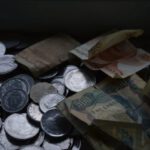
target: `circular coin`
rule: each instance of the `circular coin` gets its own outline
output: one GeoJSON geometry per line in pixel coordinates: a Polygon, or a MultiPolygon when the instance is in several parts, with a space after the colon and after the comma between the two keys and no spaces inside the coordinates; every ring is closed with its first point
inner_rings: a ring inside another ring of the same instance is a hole
{"type": "Polygon", "coordinates": [[[43,97],[45,95],[52,93],[57,93],[57,89],[56,89],[50,84],[46,82],[42,82],[38,83],[32,86],[30,93],[30,97],[35,103],[39,103],[41,97],[43,97]]]}
{"type": "Polygon", "coordinates": [[[64,81],[65,79],[65,84],[67,88],[74,92],[78,92],[83,90],[89,87],[94,85],[96,81],[94,77],[94,76],[91,75],[86,73],[85,72],[80,70],[81,69],[76,69],[74,70],[73,70],[67,73],[65,76],[64,81]]]}
{"type": "Polygon", "coordinates": [[[78,67],[73,65],[69,65],[65,67],[63,75],[65,76],[66,74],[73,70],[78,69],[78,67]]]}
{"type": "Polygon", "coordinates": [[[27,113],[30,118],[35,121],[40,122],[43,114],[42,113],[40,110],[39,106],[33,103],[30,103],[27,109],[27,113]]]}
{"type": "Polygon", "coordinates": [[[6,112],[13,113],[20,111],[27,105],[28,101],[28,97],[26,93],[22,90],[16,89],[18,90],[13,90],[9,91],[2,97],[1,104],[2,107],[6,112]]]}
{"type": "Polygon", "coordinates": [[[42,80],[47,80],[52,78],[58,74],[58,71],[54,71],[50,73],[48,73],[48,74],[41,77],[38,78],[42,80]]]}
{"type": "Polygon", "coordinates": [[[0,90],[0,97],[2,98],[9,90],[20,89],[26,92],[27,92],[27,86],[25,82],[23,81],[25,80],[20,79],[13,78],[9,79],[4,82],[3,83],[0,90]]]}
{"type": "Polygon", "coordinates": [[[39,104],[40,106],[41,111],[45,113],[46,112],[52,108],[56,106],[57,106],[57,104],[63,100],[64,98],[65,100],[65,97],[61,95],[57,94],[50,94],[43,96],[41,99],[39,104]]]}
{"type": "Polygon", "coordinates": [[[29,145],[31,146],[26,146],[20,149],[21,150],[45,150],[41,147],[35,146],[33,145],[29,145]]]}
{"type": "Polygon", "coordinates": [[[60,95],[64,95],[65,92],[65,88],[64,84],[63,84],[59,82],[53,82],[52,84],[57,90],[60,95]]]}
{"type": "Polygon", "coordinates": [[[41,122],[41,126],[44,132],[48,135],[52,137],[62,137],[70,133],[72,129],[72,126],[66,118],[56,109],[52,109],[48,111],[43,115],[41,122]]]}
{"type": "Polygon", "coordinates": [[[45,137],[45,133],[41,131],[38,136],[38,137],[34,143],[32,144],[36,146],[40,146],[43,142],[45,137]]]}
{"type": "Polygon", "coordinates": [[[4,55],[6,51],[6,47],[1,41],[0,43],[0,55],[4,55]]]}
{"type": "Polygon", "coordinates": [[[9,73],[15,70],[18,66],[16,63],[13,62],[9,63],[11,62],[7,63],[1,63],[0,66],[0,75],[8,74],[9,73]]]}
{"type": "Polygon", "coordinates": [[[28,119],[27,121],[27,116],[24,112],[23,114],[13,114],[7,117],[4,123],[4,127],[6,132],[7,132],[7,134],[16,139],[21,140],[26,140],[31,138],[37,135],[39,131],[39,128],[36,127],[29,123],[28,119]]]}
{"type": "Polygon", "coordinates": [[[13,78],[18,78],[23,80],[27,83],[28,89],[28,94],[29,94],[31,89],[34,84],[34,81],[32,77],[26,74],[21,74],[16,76],[13,78]]]}

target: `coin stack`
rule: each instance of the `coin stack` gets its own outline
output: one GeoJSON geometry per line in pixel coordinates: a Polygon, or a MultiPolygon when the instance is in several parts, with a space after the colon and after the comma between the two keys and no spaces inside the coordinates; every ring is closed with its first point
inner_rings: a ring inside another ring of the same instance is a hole
{"type": "Polygon", "coordinates": [[[77,92],[94,85],[96,81],[95,77],[91,74],[87,72],[79,67],[73,65],[69,65],[64,67],[48,73],[40,77],[34,81],[31,75],[25,74],[20,74],[3,81],[0,88],[0,100],[2,109],[2,121],[0,120],[1,131],[0,132],[0,149],[3,150],[61,150],[80,150],[82,146],[82,142],[81,138],[79,134],[72,134],[77,132],[72,126],[68,120],[63,116],[57,108],[58,103],[64,100],[71,93],[77,92]],[[6,115],[3,116],[3,114],[8,114],[6,115]]]}

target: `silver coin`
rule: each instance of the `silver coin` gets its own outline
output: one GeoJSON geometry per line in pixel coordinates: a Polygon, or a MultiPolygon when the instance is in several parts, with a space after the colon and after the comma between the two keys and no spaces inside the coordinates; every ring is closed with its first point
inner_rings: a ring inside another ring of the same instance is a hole
{"type": "Polygon", "coordinates": [[[43,142],[45,137],[45,133],[41,131],[38,136],[38,137],[34,143],[32,144],[36,146],[40,146],[43,142]]]}
{"type": "Polygon", "coordinates": [[[4,55],[6,51],[6,47],[1,41],[0,43],[0,55],[4,55]]]}
{"type": "Polygon", "coordinates": [[[74,138],[73,147],[72,145],[72,150],[80,150],[82,145],[81,139],[79,138],[74,138]]]}
{"type": "Polygon", "coordinates": [[[15,70],[18,66],[16,63],[10,62],[12,63],[8,62],[10,63],[1,63],[0,66],[0,75],[8,74],[9,73],[15,70]]]}
{"type": "Polygon", "coordinates": [[[27,109],[27,113],[30,118],[35,121],[40,122],[43,114],[42,113],[38,105],[34,104],[35,103],[30,103],[27,109]]]}
{"type": "Polygon", "coordinates": [[[83,71],[79,69],[74,69],[76,70],[73,70],[67,73],[64,78],[66,87],[69,89],[74,92],[78,92],[83,90],[89,87],[94,85],[96,81],[96,80],[93,75],[88,74],[83,71]]]}
{"type": "Polygon", "coordinates": [[[25,82],[23,82],[25,81],[21,79],[11,78],[9,79],[4,82],[3,83],[0,90],[0,97],[2,98],[9,90],[20,89],[26,92],[27,92],[28,88],[27,90],[27,86],[25,82]]]}
{"type": "Polygon", "coordinates": [[[11,142],[9,138],[8,140],[6,133],[4,129],[4,127],[2,127],[2,129],[0,133],[0,142],[4,147],[6,150],[15,150],[19,149],[19,146],[11,142]]]}
{"type": "Polygon", "coordinates": [[[60,95],[64,95],[65,91],[65,87],[64,84],[63,84],[59,82],[55,82],[51,84],[57,89],[57,90],[60,95]]]}
{"type": "Polygon", "coordinates": [[[43,80],[47,80],[52,78],[58,74],[58,71],[54,71],[46,75],[39,77],[39,79],[43,80]]]}
{"type": "Polygon", "coordinates": [[[4,56],[0,56],[0,64],[5,63],[12,63],[16,60],[15,59],[14,55],[2,55],[4,56]]]}
{"type": "Polygon", "coordinates": [[[24,112],[23,114],[13,114],[7,117],[4,123],[4,127],[6,132],[7,132],[7,134],[16,139],[21,140],[26,140],[31,138],[37,135],[39,131],[39,128],[36,127],[29,123],[28,119],[27,121],[27,116],[24,112]]]}
{"type": "Polygon", "coordinates": [[[65,67],[63,75],[65,76],[66,74],[73,70],[78,69],[78,67],[73,65],[69,65],[65,67]]]}
{"type": "Polygon", "coordinates": [[[73,138],[68,138],[58,143],[55,144],[57,145],[62,149],[60,150],[65,150],[70,148],[71,146],[72,148],[73,142],[73,138]]]}
{"type": "Polygon", "coordinates": [[[27,94],[22,90],[18,89],[16,90],[10,90],[2,97],[1,104],[2,108],[7,112],[12,113],[21,111],[27,104],[28,102],[28,98],[27,94]]]}
{"type": "Polygon", "coordinates": [[[57,104],[63,100],[64,98],[65,100],[65,97],[59,94],[49,94],[44,96],[41,98],[39,105],[40,105],[40,107],[41,111],[45,113],[46,112],[52,108],[56,106],[57,106],[57,104]]]}
{"type": "Polygon", "coordinates": [[[44,150],[62,150],[58,145],[51,143],[47,140],[45,138],[43,145],[44,150]]]}
{"type": "Polygon", "coordinates": [[[0,150],[5,150],[4,146],[0,143],[0,150]]]}
{"type": "Polygon", "coordinates": [[[58,76],[54,78],[51,82],[52,84],[57,82],[61,82],[59,83],[64,84],[64,80],[63,76],[58,76]]]}
{"type": "Polygon", "coordinates": [[[28,89],[28,94],[29,94],[31,89],[34,84],[34,81],[32,77],[26,74],[20,74],[16,76],[13,78],[18,78],[23,80],[27,83],[28,89]]]}
{"type": "Polygon", "coordinates": [[[26,146],[21,148],[20,150],[45,150],[43,148],[38,146],[30,145],[31,146],[26,146]]]}
{"type": "Polygon", "coordinates": [[[46,82],[41,82],[39,83],[38,83],[32,86],[30,93],[30,97],[35,103],[39,103],[39,102],[42,96],[43,97],[45,95],[52,93],[57,93],[57,89],[56,89],[50,84],[46,82]]]}

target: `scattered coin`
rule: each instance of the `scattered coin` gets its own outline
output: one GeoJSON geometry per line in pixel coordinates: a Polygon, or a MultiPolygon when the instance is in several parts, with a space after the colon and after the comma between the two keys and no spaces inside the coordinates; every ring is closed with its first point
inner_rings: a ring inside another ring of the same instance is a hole
{"type": "Polygon", "coordinates": [[[96,81],[94,77],[95,76],[90,75],[89,73],[87,74],[86,72],[79,69],[75,69],[71,71],[66,74],[65,73],[64,81],[65,79],[65,84],[67,88],[74,92],[78,92],[83,90],[89,87],[94,85],[96,81]]]}
{"type": "Polygon", "coordinates": [[[48,111],[43,115],[41,122],[41,126],[44,132],[48,135],[52,137],[61,137],[65,136],[71,132],[72,128],[72,126],[66,118],[56,109],[52,109],[48,111]]]}
{"type": "Polygon", "coordinates": [[[14,55],[3,55],[1,56],[0,54],[0,64],[5,63],[14,63],[15,59],[14,55]]]}
{"type": "Polygon", "coordinates": [[[21,150],[45,150],[41,147],[35,146],[33,145],[29,145],[31,146],[27,146],[20,149],[21,150]]]}
{"type": "Polygon", "coordinates": [[[64,95],[65,92],[65,88],[64,84],[63,84],[59,82],[53,82],[52,84],[57,90],[60,95],[64,95]]]}
{"type": "Polygon", "coordinates": [[[8,74],[9,73],[15,70],[18,66],[16,63],[1,63],[0,66],[0,75],[8,74]]]}
{"type": "Polygon", "coordinates": [[[66,74],[73,70],[79,69],[78,68],[78,67],[73,65],[69,65],[65,67],[63,75],[65,76],[66,74]]]}
{"type": "Polygon", "coordinates": [[[46,112],[52,108],[56,106],[57,106],[57,104],[63,100],[64,98],[65,100],[65,97],[59,94],[49,94],[44,96],[41,98],[39,105],[40,105],[40,107],[41,111],[45,113],[46,112]]]}
{"type": "Polygon", "coordinates": [[[34,143],[32,144],[36,146],[41,146],[41,145],[43,142],[45,137],[45,133],[42,131],[41,131],[38,136],[38,137],[34,143]]]}
{"type": "Polygon", "coordinates": [[[24,80],[15,78],[11,78],[9,79],[4,82],[3,83],[0,90],[0,96],[1,98],[10,90],[16,89],[20,89],[26,92],[28,91],[26,83],[25,84],[24,80]]]}
{"type": "Polygon", "coordinates": [[[22,114],[13,114],[7,117],[4,123],[4,127],[6,132],[7,132],[7,134],[16,139],[21,140],[26,140],[31,138],[37,135],[39,131],[39,128],[36,127],[30,123],[29,122],[27,119],[27,115],[24,113],[22,114]]]}
{"type": "Polygon", "coordinates": [[[38,83],[32,86],[30,93],[30,97],[35,103],[39,103],[39,102],[42,96],[43,97],[45,95],[52,93],[57,93],[57,89],[56,89],[50,84],[46,82],[41,82],[39,83],[38,83]]]}
{"type": "Polygon", "coordinates": [[[2,143],[3,147],[4,145],[5,150],[15,150],[19,149],[19,146],[11,142],[13,141],[10,141],[10,138],[9,140],[4,129],[4,127],[2,127],[2,129],[0,133],[0,143],[2,143]]]}
{"type": "Polygon", "coordinates": [[[81,139],[79,138],[74,138],[73,147],[72,145],[72,150],[80,150],[82,145],[81,139]]]}
{"type": "Polygon", "coordinates": [[[52,78],[56,76],[58,73],[58,71],[54,71],[50,73],[48,73],[48,74],[41,77],[38,78],[42,80],[47,80],[52,78]]]}
{"type": "Polygon", "coordinates": [[[20,111],[27,105],[28,101],[28,97],[27,94],[22,90],[18,89],[16,90],[11,90],[6,93],[2,98],[1,103],[2,108],[7,112],[12,113],[18,112],[20,111]]]}
{"type": "Polygon", "coordinates": [[[35,121],[40,122],[43,114],[42,113],[38,105],[33,103],[30,103],[27,109],[27,113],[30,118],[35,121]]]}
{"type": "Polygon", "coordinates": [[[63,76],[56,76],[51,82],[52,84],[58,82],[62,84],[64,84],[64,80],[63,76]]]}
{"type": "Polygon", "coordinates": [[[20,74],[14,77],[15,78],[16,78],[24,80],[27,84],[28,89],[27,93],[29,94],[31,89],[34,84],[34,81],[32,77],[26,74],[20,74]]]}
{"type": "Polygon", "coordinates": [[[0,56],[5,54],[6,50],[6,46],[1,42],[0,43],[0,56]]]}

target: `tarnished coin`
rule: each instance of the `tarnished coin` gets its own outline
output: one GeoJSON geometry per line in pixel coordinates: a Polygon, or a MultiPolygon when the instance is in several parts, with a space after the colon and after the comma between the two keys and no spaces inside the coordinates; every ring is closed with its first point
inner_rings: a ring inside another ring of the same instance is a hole
{"type": "Polygon", "coordinates": [[[45,113],[46,112],[52,108],[56,106],[57,106],[57,104],[63,100],[64,98],[65,100],[65,97],[59,94],[49,94],[44,96],[41,98],[39,105],[40,105],[40,107],[41,111],[45,113]]]}
{"type": "Polygon", "coordinates": [[[73,145],[73,138],[68,138],[60,142],[59,142],[55,144],[58,145],[61,149],[62,150],[66,150],[72,147],[73,145]]]}
{"type": "Polygon", "coordinates": [[[0,43],[0,56],[5,54],[6,50],[6,46],[1,42],[0,43]]]}
{"type": "Polygon", "coordinates": [[[35,121],[40,122],[43,114],[42,113],[38,105],[34,104],[35,103],[30,103],[27,109],[27,113],[30,118],[35,121]]]}
{"type": "Polygon", "coordinates": [[[2,98],[8,91],[16,89],[20,89],[26,92],[27,92],[27,86],[25,82],[23,82],[25,81],[21,79],[11,78],[9,79],[4,82],[3,83],[0,90],[0,97],[2,98]]]}
{"type": "Polygon", "coordinates": [[[39,131],[39,128],[36,127],[30,123],[29,122],[27,119],[27,115],[24,113],[22,114],[13,114],[7,117],[4,123],[4,127],[6,132],[7,132],[7,134],[16,139],[21,140],[26,140],[31,138],[37,135],[39,131]]]}
{"type": "Polygon", "coordinates": [[[0,75],[8,74],[9,73],[15,70],[18,66],[16,63],[13,62],[9,63],[11,62],[7,63],[1,63],[0,66],[0,75]]]}
{"type": "Polygon", "coordinates": [[[27,83],[28,89],[28,91],[27,91],[29,95],[31,89],[34,84],[34,81],[32,77],[26,74],[20,74],[16,76],[13,78],[18,78],[23,80],[27,83]]]}
{"type": "Polygon", "coordinates": [[[0,133],[0,143],[4,146],[5,150],[15,150],[19,149],[19,146],[13,143],[12,142],[7,136],[5,131],[3,126],[2,129],[0,133]]]}
{"type": "Polygon", "coordinates": [[[72,128],[72,126],[66,118],[61,114],[59,110],[55,109],[52,109],[48,111],[43,115],[41,122],[41,126],[44,132],[48,135],[52,137],[61,137],[65,136],[71,132],[72,128]]]}
{"type": "Polygon", "coordinates": [[[44,150],[63,150],[57,145],[52,143],[45,139],[43,143],[43,146],[44,150]]]}
{"type": "Polygon", "coordinates": [[[67,73],[64,78],[66,87],[72,91],[74,92],[78,92],[83,90],[89,87],[94,85],[96,82],[96,78],[95,80],[94,76],[90,75],[90,74],[83,71],[79,69],[74,69],[76,70],[73,70],[67,73]]]}
{"type": "Polygon", "coordinates": [[[26,146],[20,149],[21,150],[45,150],[43,148],[38,146],[30,145],[31,146],[26,146]]]}
{"type": "Polygon", "coordinates": [[[59,82],[55,82],[51,84],[57,89],[57,90],[60,95],[64,95],[65,91],[65,87],[64,84],[63,84],[59,82]]]}
{"type": "Polygon", "coordinates": [[[39,102],[42,96],[43,97],[45,95],[52,93],[57,93],[57,89],[55,88],[50,84],[46,82],[42,82],[38,83],[33,86],[32,87],[30,93],[30,97],[35,103],[39,103],[39,102]]]}
{"type": "Polygon", "coordinates": [[[11,90],[6,93],[2,98],[1,103],[2,108],[7,112],[12,113],[21,111],[27,104],[28,102],[28,97],[26,93],[22,90],[16,89],[18,90],[11,90]]]}

